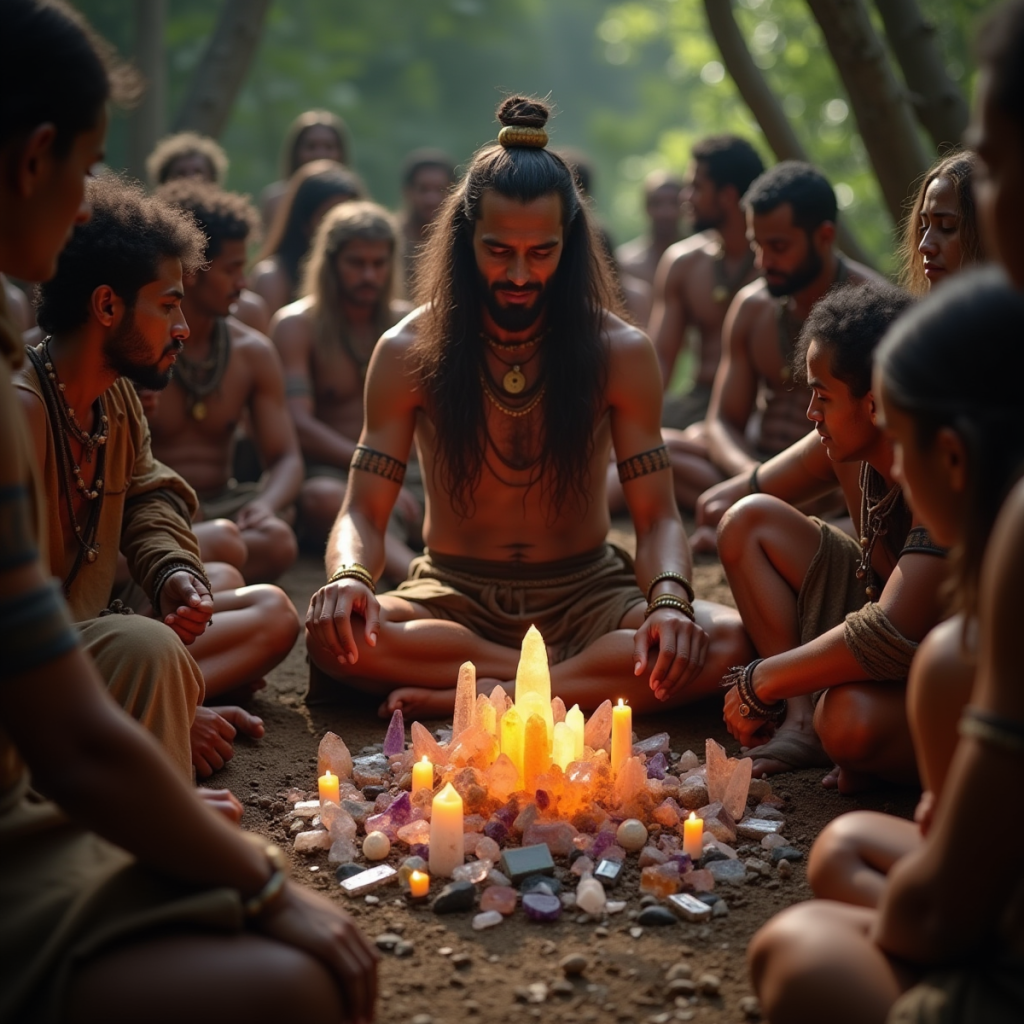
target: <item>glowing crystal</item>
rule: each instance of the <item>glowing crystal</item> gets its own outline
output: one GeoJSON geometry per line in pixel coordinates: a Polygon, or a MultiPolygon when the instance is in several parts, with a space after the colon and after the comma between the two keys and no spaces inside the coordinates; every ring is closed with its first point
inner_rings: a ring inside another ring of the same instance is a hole
{"type": "Polygon", "coordinates": [[[340,736],[332,732],[327,732],[320,742],[318,750],[318,775],[323,775],[328,770],[342,779],[347,779],[351,777],[353,772],[353,759],[346,745],[340,736]]]}
{"type": "Polygon", "coordinates": [[[612,704],[610,700],[606,700],[595,710],[586,724],[584,734],[585,745],[595,750],[607,747],[610,739],[612,720],[612,704]]]}
{"type": "Polygon", "coordinates": [[[417,761],[426,756],[430,762],[436,766],[442,766],[448,763],[446,751],[437,742],[426,727],[418,722],[413,722],[410,730],[411,734],[414,756],[417,761]]]}
{"type": "Polygon", "coordinates": [[[709,799],[710,803],[721,802],[734,820],[739,820],[744,814],[751,777],[752,760],[748,758],[737,759],[727,757],[724,748],[712,739],[708,738],[706,742],[706,770],[709,799]]]}
{"type": "Polygon", "coordinates": [[[460,666],[456,690],[455,705],[452,734],[452,743],[457,743],[463,732],[473,724],[473,714],[476,702],[476,672],[474,663],[467,661],[460,666]]]}

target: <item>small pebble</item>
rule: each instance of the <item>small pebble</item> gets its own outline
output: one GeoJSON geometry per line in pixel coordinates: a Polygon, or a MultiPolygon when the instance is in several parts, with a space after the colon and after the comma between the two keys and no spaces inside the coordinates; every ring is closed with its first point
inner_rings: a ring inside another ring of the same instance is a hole
{"type": "Polygon", "coordinates": [[[558,946],[549,940],[547,940],[540,946],[540,951],[543,956],[550,956],[557,952],[558,946]]]}
{"type": "Polygon", "coordinates": [[[641,850],[647,842],[648,836],[648,831],[644,824],[637,819],[626,819],[619,826],[616,832],[616,840],[619,846],[628,852],[635,852],[641,850]]]}
{"type": "Polygon", "coordinates": [[[397,934],[391,933],[383,933],[376,936],[374,941],[377,947],[382,950],[387,951],[392,951],[401,939],[397,934]]]}
{"type": "Polygon", "coordinates": [[[619,913],[626,909],[627,904],[626,901],[607,901],[605,905],[605,912],[610,915],[619,913]]]}
{"type": "Polygon", "coordinates": [[[666,973],[666,980],[670,982],[679,979],[688,979],[692,978],[692,968],[690,964],[684,961],[680,961],[671,966],[666,973]]]}
{"type": "Polygon", "coordinates": [[[650,894],[647,894],[640,899],[640,907],[648,907],[659,904],[658,898],[650,894]]]}
{"type": "Polygon", "coordinates": [[[369,905],[375,905],[380,903],[380,898],[376,896],[372,895],[367,895],[365,898],[365,903],[369,905]]]}
{"type": "Polygon", "coordinates": [[[687,999],[696,993],[696,986],[692,979],[680,977],[669,981],[666,987],[666,992],[669,997],[677,998],[681,997],[687,999]]]}
{"type": "Polygon", "coordinates": [[[469,953],[459,952],[452,955],[450,959],[451,964],[458,969],[469,967],[472,962],[472,958],[469,953]]]}
{"type": "Polygon", "coordinates": [[[778,874],[780,878],[787,879],[791,877],[793,869],[789,860],[782,858],[777,865],[778,874]]]}
{"type": "Polygon", "coordinates": [[[589,960],[583,953],[574,953],[563,957],[559,965],[564,974],[568,977],[578,976],[583,974],[589,965],[589,960]]]}
{"type": "Polygon", "coordinates": [[[400,940],[395,946],[393,952],[396,957],[402,958],[407,957],[412,955],[414,951],[414,944],[405,940],[400,940]]]}
{"type": "Polygon", "coordinates": [[[705,973],[700,976],[697,983],[700,992],[705,995],[717,995],[721,987],[721,982],[718,976],[710,973],[705,973]]]}
{"type": "Polygon", "coordinates": [[[502,914],[496,910],[489,910],[475,915],[472,920],[472,928],[477,931],[481,931],[495,926],[501,924],[504,918],[502,914]]]}
{"type": "Polygon", "coordinates": [[[549,990],[551,994],[561,996],[570,997],[575,994],[575,990],[573,984],[564,978],[555,981],[550,985],[549,990]]]}
{"type": "Polygon", "coordinates": [[[636,926],[629,929],[629,933],[632,938],[636,939],[640,938],[643,934],[643,927],[636,926]]]}
{"type": "Polygon", "coordinates": [[[712,918],[720,918],[728,916],[729,912],[729,907],[725,900],[720,899],[712,906],[712,918]]]}
{"type": "Polygon", "coordinates": [[[664,906],[649,906],[640,913],[637,924],[645,926],[666,926],[675,925],[677,921],[676,916],[664,906]]]}
{"type": "Polygon", "coordinates": [[[761,1012],[759,1001],[754,995],[749,995],[744,997],[740,1000],[739,1007],[740,1011],[747,1017],[755,1020],[760,1018],[761,1012]]]}
{"type": "Polygon", "coordinates": [[[605,938],[609,936],[609,929],[603,926],[600,926],[594,929],[594,936],[598,938],[605,938]]]}

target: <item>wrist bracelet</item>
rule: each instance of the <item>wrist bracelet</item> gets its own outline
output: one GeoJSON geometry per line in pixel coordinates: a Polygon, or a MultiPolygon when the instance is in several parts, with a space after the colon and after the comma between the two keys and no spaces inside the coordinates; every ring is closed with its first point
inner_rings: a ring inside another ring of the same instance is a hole
{"type": "Polygon", "coordinates": [[[694,610],[689,601],[672,594],[665,594],[659,596],[649,603],[645,612],[645,620],[654,612],[662,608],[671,608],[681,612],[692,621],[696,621],[694,610]]]}
{"type": "Polygon", "coordinates": [[[329,584],[345,579],[355,579],[364,584],[372,593],[376,594],[373,576],[366,567],[358,563],[353,563],[349,565],[343,565],[332,574],[328,580],[329,584]]]}
{"type": "Polygon", "coordinates": [[[670,580],[679,584],[685,591],[689,602],[693,601],[695,596],[693,587],[689,580],[680,573],[670,570],[666,570],[655,575],[648,587],[646,597],[649,604],[652,600],[651,596],[654,588],[658,583],[670,580]]]}
{"type": "Polygon", "coordinates": [[[266,844],[263,849],[272,869],[272,874],[259,893],[244,902],[243,907],[246,917],[253,918],[260,916],[281,897],[287,877],[287,859],[283,851],[274,844],[266,844]]]}
{"type": "Polygon", "coordinates": [[[729,669],[728,673],[723,677],[722,684],[724,688],[736,687],[740,699],[739,712],[742,718],[752,717],[776,723],[781,722],[785,717],[787,709],[787,701],[783,699],[767,704],[758,698],[753,688],[752,679],[754,670],[764,659],[759,657],[746,666],[735,666],[729,669]]]}
{"type": "Polygon", "coordinates": [[[152,604],[155,609],[159,610],[161,593],[164,586],[169,578],[177,572],[185,572],[189,574],[195,579],[203,583],[208,593],[212,596],[212,585],[203,570],[188,562],[173,562],[165,565],[158,573],[153,584],[152,604]]]}
{"type": "Polygon", "coordinates": [[[761,488],[759,482],[758,475],[762,464],[760,463],[756,463],[753,469],[748,480],[748,489],[753,494],[761,493],[761,488]]]}

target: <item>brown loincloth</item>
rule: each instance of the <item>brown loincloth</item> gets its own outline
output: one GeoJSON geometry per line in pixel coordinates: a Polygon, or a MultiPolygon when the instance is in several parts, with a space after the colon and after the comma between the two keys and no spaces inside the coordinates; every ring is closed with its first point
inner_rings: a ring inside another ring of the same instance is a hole
{"type": "Polygon", "coordinates": [[[595,550],[556,562],[528,565],[476,560],[428,552],[413,561],[408,579],[388,594],[418,604],[432,617],[454,621],[486,639],[506,647],[518,648],[530,624],[537,625],[556,663],[576,655],[603,636],[619,628],[624,615],[646,599],[637,584],[632,558],[619,548],[607,544],[595,550]]]}
{"type": "Polygon", "coordinates": [[[262,482],[240,482],[232,478],[220,493],[208,498],[200,498],[200,507],[203,521],[209,521],[220,518],[234,519],[240,510],[256,498],[261,492],[263,488],[262,482]]]}
{"type": "Polygon", "coordinates": [[[854,539],[834,526],[816,517],[810,517],[822,531],[819,547],[808,568],[797,598],[797,614],[801,645],[805,644],[845,621],[846,615],[861,608],[868,602],[864,582],[855,578],[861,556],[861,548],[854,539]]]}
{"type": "Polygon", "coordinates": [[[65,1019],[68,981],[74,969],[104,948],[183,927],[223,934],[241,932],[245,920],[238,891],[226,888],[201,890],[138,865],[127,853],[71,823],[59,808],[21,785],[0,798],[0,946],[0,1020],[51,1021],[65,1019]]]}
{"type": "Polygon", "coordinates": [[[991,962],[931,974],[900,997],[889,1012],[886,1024],[1018,1024],[1024,1020],[1024,963],[1018,954],[1006,953],[1001,956],[994,954],[991,962]]]}
{"type": "Polygon", "coordinates": [[[668,395],[664,396],[661,425],[668,428],[683,429],[706,418],[712,391],[712,385],[696,383],[689,391],[680,395],[668,395]]]}

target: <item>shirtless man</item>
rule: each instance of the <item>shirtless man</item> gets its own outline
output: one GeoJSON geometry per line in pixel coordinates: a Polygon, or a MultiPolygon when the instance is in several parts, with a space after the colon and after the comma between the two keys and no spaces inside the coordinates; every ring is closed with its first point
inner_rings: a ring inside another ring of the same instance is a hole
{"type": "Polygon", "coordinates": [[[649,223],[649,231],[619,246],[616,251],[616,259],[621,273],[628,274],[653,286],[658,265],[663,253],[680,238],[680,222],[682,214],[681,195],[685,184],[677,175],[663,171],[655,171],[648,175],[644,182],[644,211],[649,223]]]}
{"type": "Polygon", "coordinates": [[[797,347],[811,393],[807,414],[815,430],[763,465],[759,475],[760,493],[745,497],[747,482],[741,475],[732,482],[735,502],[719,525],[719,554],[743,620],[762,660],[749,664],[744,684],[753,701],[736,688],[726,696],[725,717],[731,732],[752,749],[754,775],[832,763],[838,766],[825,783],[851,793],[872,778],[908,784],[916,780],[916,765],[905,711],[907,674],[917,645],[944,614],[940,588],[946,576],[946,560],[908,508],[893,474],[893,443],[877,423],[871,380],[872,354],[888,328],[909,305],[911,297],[889,285],[870,284],[831,291],[810,313],[797,347]],[[804,515],[795,507],[839,485],[861,542],[822,520],[804,515]],[[779,713],[774,730],[762,710],[779,713]]]}
{"type": "MultiPolygon", "coordinates": [[[[277,353],[269,340],[228,315],[244,284],[247,236],[258,222],[258,214],[245,197],[199,182],[181,179],[167,185],[158,193],[162,199],[191,214],[208,240],[205,256],[206,268],[186,276],[182,309],[190,329],[172,376],[172,386],[165,391],[150,421],[154,455],[179,473],[198,492],[203,521],[231,518],[238,526],[248,554],[240,570],[247,583],[273,582],[295,562],[298,550],[293,530],[280,516],[290,511],[301,487],[303,470],[299,444],[285,400],[283,375],[277,353]],[[265,472],[259,484],[237,484],[231,477],[231,462],[237,426],[248,412],[247,430],[254,440],[265,472]]],[[[202,524],[196,534],[204,541],[202,524]]]]}
{"type": "Polygon", "coordinates": [[[192,764],[205,777],[229,759],[236,726],[260,737],[263,723],[240,708],[202,708],[203,698],[256,683],[290,651],[298,631],[297,616],[286,596],[276,587],[240,587],[213,595],[189,521],[197,506],[194,492],[180,476],[152,456],[148,426],[131,382],[157,389],[164,387],[189,329],[181,313],[182,273],[201,266],[205,238],[185,215],[115,176],[92,180],[86,192],[94,212],[88,223],[79,225],[61,256],[56,276],[40,288],[39,320],[46,335],[15,381],[43,473],[51,573],[61,581],[73,617],[84,637],[99,636],[110,666],[104,673],[110,692],[160,738],[179,763],[192,764]],[[124,553],[135,585],[132,595],[114,592],[119,550],[124,553]],[[217,603],[216,629],[205,631],[217,603]],[[109,605],[115,612],[133,608],[137,614],[104,614],[109,605]]]}
{"type": "MultiPolygon", "coordinates": [[[[795,341],[812,306],[836,284],[883,280],[873,271],[842,256],[834,248],[837,207],[834,192],[824,176],[808,164],[788,160],[767,171],[753,183],[744,198],[748,229],[763,278],[740,291],[727,313],[723,330],[723,350],[701,439],[691,439],[692,451],[673,462],[678,496],[682,491],[698,511],[698,528],[703,524],[698,497],[707,489],[742,472],[752,476],[763,461],[781,451],[806,434],[807,389],[791,380],[795,341]],[[756,439],[746,437],[752,416],[764,404],[756,439]]],[[[714,547],[714,529],[705,529],[694,536],[695,548],[714,547]]]]}
{"type": "MultiPolygon", "coordinates": [[[[325,541],[345,496],[345,483],[363,420],[364,379],[377,340],[409,311],[408,304],[391,298],[396,252],[396,233],[392,219],[383,208],[367,202],[342,204],[327,214],[316,235],[301,289],[304,297],[279,311],[272,324],[272,336],[283,361],[289,405],[307,466],[307,478],[299,496],[299,515],[303,541],[319,547],[325,541]]],[[[414,553],[389,533],[387,569],[390,578],[403,580],[414,553]]],[[[422,511],[410,492],[402,491],[403,513],[417,524],[422,511]]]]}
{"type": "Polygon", "coordinates": [[[382,711],[402,706],[418,714],[451,712],[459,663],[472,659],[484,690],[514,680],[523,636],[532,622],[540,629],[551,651],[553,693],[590,708],[611,695],[627,695],[635,709],[647,711],[714,693],[725,667],[750,647],[736,614],[722,607],[692,600],[690,551],[672,495],[668,463],[659,432],[660,377],[650,340],[615,315],[615,290],[591,219],[568,165],[546,147],[547,105],[511,96],[499,108],[500,143],[482,148],[443,208],[422,260],[425,293],[435,297],[380,340],[368,376],[365,420],[344,505],[327,544],[328,583],[313,596],[307,618],[307,643],[319,687],[325,675],[388,698],[382,711]],[[415,440],[428,499],[424,533],[428,549],[396,592],[376,597],[372,586],[384,563],[383,534],[415,440]],[[614,443],[637,536],[637,561],[605,543],[609,527],[604,468],[614,443]]]}
{"type": "Polygon", "coordinates": [[[757,276],[741,200],[750,185],[765,170],[760,157],[748,141],[729,134],[705,138],[694,145],[682,197],[689,210],[695,235],[666,248],[654,279],[654,306],[649,328],[660,361],[665,389],[671,384],[678,358],[684,347],[688,328],[695,328],[699,337],[698,361],[692,389],[685,395],[666,397],[662,420],[664,426],[680,430],[704,419],[720,358],[722,325],[729,305],[738,290],[757,276]]]}
{"type": "Polygon", "coordinates": [[[400,280],[396,280],[396,294],[411,299],[415,292],[415,270],[418,255],[426,239],[426,234],[455,178],[455,164],[445,152],[434,149],[419,149],[410,153],[406,159],[402,177],[403,211],[399,218],[400,256],[400,280]]]}

